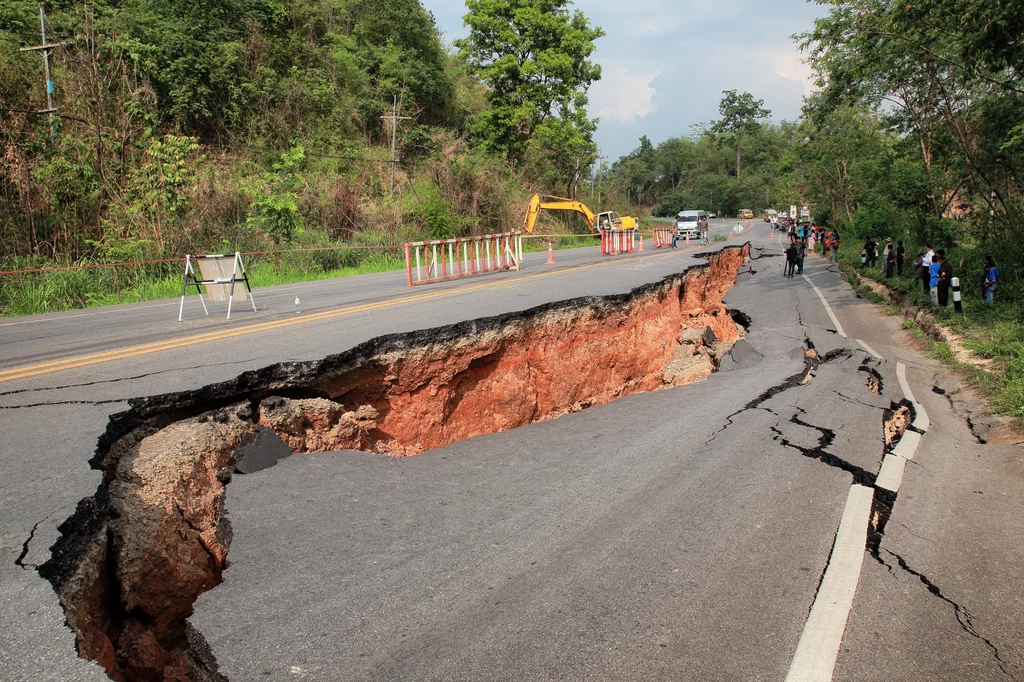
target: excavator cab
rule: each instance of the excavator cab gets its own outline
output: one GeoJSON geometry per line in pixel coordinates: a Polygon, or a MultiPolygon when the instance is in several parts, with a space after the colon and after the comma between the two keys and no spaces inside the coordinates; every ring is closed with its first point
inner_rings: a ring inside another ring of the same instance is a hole
{"type": "MultiPolygon", "coordinates": [[[[617,212],[611,211],[599,213],[597,219],[597,226],[598,230],[613,229],[631,229],[623,227],[623,219],[617,212]]],[[[636,227],[634,225],[630,227],[636,227]]]]}

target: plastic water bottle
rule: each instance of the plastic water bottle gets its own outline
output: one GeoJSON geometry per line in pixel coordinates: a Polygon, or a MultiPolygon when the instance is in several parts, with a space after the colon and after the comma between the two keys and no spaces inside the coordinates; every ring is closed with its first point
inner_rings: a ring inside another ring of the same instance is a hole
{"type": "Polygon", "coordinates": [[[294,301],[295,307],[295,311],[296,315],[301,313],[300,304],[300,299],[297,295],[294,301]]]}

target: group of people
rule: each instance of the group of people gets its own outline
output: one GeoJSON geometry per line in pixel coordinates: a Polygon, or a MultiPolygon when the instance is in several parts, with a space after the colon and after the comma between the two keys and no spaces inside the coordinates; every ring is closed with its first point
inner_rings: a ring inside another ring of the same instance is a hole
{"type": "Polygon", "coordinates": [[[803,274],[804,263],[807,250],[813,251],[818,235],[819,229],[817,225],[805,223],[798,220],[788,220],[785,226],[791,244],[785,251],[786,260],[784,276],[792,277],[796,274],[803,274]]]}
{"type": "MultiPolygon", "coordinates": [[[[925,244],[926,251],[918,255],[919,263],[916,276],[922,281],[923,291],[928,294],[933,305],[947,307],[953,279],[953,269],[951,264],[946,261],[946,255],[943,249],[934,250],[931,244],[925,244]]],[[[861,252],[861,263],[863,268],[874,268],[880,261],[879,272],[890,278],[895,274],[901,276],[908,261],[903,241],[898,240],[894,248],[892,238],[887,238],[880,255],[879,244],[873,238],[867,237],[861,252]]],[[[984,258],[983,275],[980,284],[980,293],[985,303],[992,304],[999,277],[994,259],[986,254],[984,258]]],[[[828,235],[826,235],[826,250],[828,247],[828,235]]]]}
{"type": "MultiPolygon", "coordinates": [[[[776,228],[786,230],[791,242],[786,250],[785,276],[790,277],[802,273],[807,249],[813,251],[816,239],[823,242],[824,255],[836,264],[840,238],[836,230],[826,230],[815,224],[805,224],[788,219],[770,220],[776,228]]],[[[947,307],[953,280],[953,269],[943,249],[935,250],[928,244],[924,253],[919,254],[917,275],[921,279],[925,293],[929,294],[933,305],[947,307]]],[[[888,279],[895,275],[901,276],[910,261],[903,241],[886,238],[884,244],[880,244],[868,236],[861,251],[861,263],[864,268],[877,268],[888,279]]],[[[992,256],[986,255],[983,260],[983,272],[979,286],[982,299],[987,304],[992,305],[999,280],[999,273],[992,256]]]]}
{"type": "MultiPolygon", "coordinates": [[[[953,282],[953,267],[946,259],[946,255],[943,249],[934,250],[931,244],[926,244],[926,251],[921,257],[918,275],[922,282],[924,291],[929,294],[932,304],[937,306],[948,307],[949,292],[953,282]]],[[[983,259],[983,271],[980,283],[980,294],[985,304],[992,305],[994,301],[994,295],[999,279],[999,274],[993,256],[985,255],[983,259]]]]}
{"type": "Polygon", "coordinates": [[[785,276],[791,277],[795,274],[803,274],[803,269],[805,257],[808,250],[814,252],[816,243],[822,242],[824,255],[830,259],[832,263],[836,263],[840,239],[838,233],[832,229],[823,233],[823,229],[816,224],[797,221],[790,221],[786,227],[790,241],[790,245],[785,251],[786,261],[785,276]]]}
{"type": "Polygon", "coordinates": [[[861,252],[861,262],[863,267],[875,267],[876,263],[880,260],[879,272],[885,275],[887,279],[892,278],[893,274],[902,275],[904,267],[907,261],[906,250],[902,240],[898,241],[894,248],[892,238],[887,238],[880,257],[879,256],[879,245],[872,237],[867,237],[861,252]]]}

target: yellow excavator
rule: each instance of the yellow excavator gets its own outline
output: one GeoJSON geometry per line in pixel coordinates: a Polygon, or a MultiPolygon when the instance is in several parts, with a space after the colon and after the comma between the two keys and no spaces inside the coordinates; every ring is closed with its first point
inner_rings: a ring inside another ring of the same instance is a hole
{"type": "Polygon", "coordinates": [[[639,223],[638,219],[630,216],[621,216],[617,213],[612,211],[606,211],[595,215],[591,209],[578,200],[546,195],[535,194],[530,200],[525,219],[524,232],[531,235],[541,209],[574,211],[581,214],[587,227],[596,235],[605,229],[637,230],[639,223]]]}

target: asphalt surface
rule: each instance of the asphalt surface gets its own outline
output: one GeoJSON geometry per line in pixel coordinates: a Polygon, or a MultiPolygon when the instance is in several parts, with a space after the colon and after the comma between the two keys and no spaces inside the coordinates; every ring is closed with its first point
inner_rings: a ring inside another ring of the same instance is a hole
{"type": "MultiPolygon", "coordinates": [[[[874,476],[884,453],[881,424],[885,409],[902,398],[894,370],[899,360],[933,422],[906,477],[875,559],[868,551],[835,672],[839,680],[998,680],[1023,678],[1022,476],[1020,447],[978,444],[944,397],[930,391],[942,370],[918,354],[897,320],[859,299],[820,258],[809,258],[806,271],[831,305],[849,338],[840,337],[819,298],[802,278],[783,278],[781,257],[754,260],[725,300],[752,317],[748,346],[705,383],[629,397],[551,422],[473,439],[402,460],[351,452],[290,457],[271,469],[233,479],[226,502],[234,533],[224,583],[199,599],[192,621],[207,637],[228,679],[623,679],[780,680],[785,677],[829,558],[855,469],[874,476]],[[828,359],[804,386],[787,380],[802,374],[807,341],[828,359]],[[884,377],[881,397],[866,390],[865,361],[884,377]],[[854,339],[863,340],[885,360],[875,361],[854,339]]],[[[176,300],[0,322],[0,371],[31,367],[0,384],[0,454],[5,474],[0,481],[0,677],[13,680],[106,680],[98,666],[78,659],[54,592],[32,569],[47,559],[58,525],[100,481],[87,463],[108,416],[124,408],[127,398],[203,386],[273,362],[319,358],[385,333],[422,329],[578,296],[620,293],[686,268],[691,255],[664,250],[602,260],[594,248],[556,252],[557,266],[543,265],[545,254],[529,254],[524,270],[409,290],[401,272],[255,291],[258,313],[238,306],[229,323],[215,307],[207,319],[194,298],[179,325],[176,300]],[[296,317],[292,300],[298,293],[304,313],[296,317]],[[88,356],[119,350],[117,359],[88,356]]],[[[757,221],[745,238],[769,253],[780,249],[757,221]]],[[[737,221],[715,221],[721,231],[737,221]]]]}

